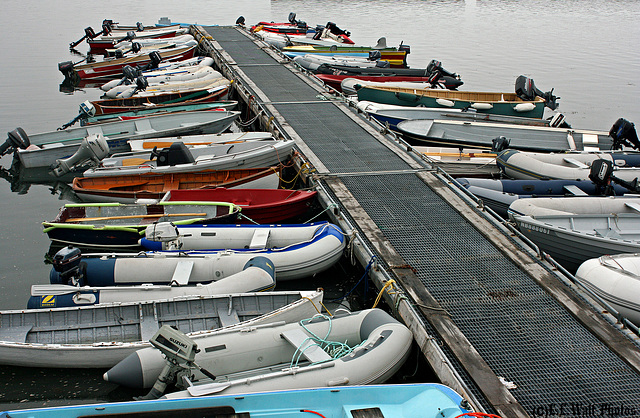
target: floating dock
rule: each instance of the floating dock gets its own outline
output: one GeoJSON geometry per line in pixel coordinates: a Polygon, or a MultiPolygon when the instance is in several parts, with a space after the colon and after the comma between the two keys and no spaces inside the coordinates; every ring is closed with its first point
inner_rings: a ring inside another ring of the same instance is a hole
{"type": "Polygon", "coordinates": [[[371,275],[397,313],[411,329],[418,345],[442,382],[458,390],[476,409],[505,417],[550,416],[630,415],[640,413],[640,347],[636,336],[520,240],[516,234],[492,217],[463,191],[453,185],[453,180],[398,144],[313,77],[241,27],[192,27],[203,48],[215,59],[218,70],[233,81],[234,93],[255,116],[260,126],[279,136],[295,140],[308,176],[319,191],[334,220],[353,235],[351,251],[364,265],[373,260],[371,275]]]}

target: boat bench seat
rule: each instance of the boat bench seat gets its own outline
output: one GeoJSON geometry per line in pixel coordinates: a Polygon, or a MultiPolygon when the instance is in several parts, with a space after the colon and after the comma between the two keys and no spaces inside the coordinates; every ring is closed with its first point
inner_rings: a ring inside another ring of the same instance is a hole
{"type": "Polygon", "coordinates": [[[299,329],[291,329],[281,333],[281,337],[288,341],[291,344],[308,360],[313,363],[323,362],[332,360],[332,357],[327,353],[309,337],[306,333],[299,329]]]}
{"type": "Polygon", "coordinates": [[[587,196],[589,195],[577,186],[575,185],[566,185],[562,187],[566,192],[570,193],[574,196],[587,196]]]}
{"type": "Polygon", "coordinates": [[[27,337],[29,333],[33,327],[32,325],[25,325],[21,326],[17,326],[4,329],[0,329],[0,341],[23,342],[27,342],[27,337]]]}
{"type": "Polygon", "coordinates": [[[256,228],[253,234],[251,241],[249,245],[249,249],[266,249],[267,243],[270,233],[270,228],[256,228]]]}
{"type": "Polygon", "coordinates": [[[143,118],[141,119],[137,119],[134,121],[135,125],[135,133],[137,134],[154,133],[157,131],[151,127],[149,120],[143,118]]]}
{"type": "Polygon", "coordinates": [[[640,205],[639,203],[631,202],[625,202],[625,206],[637,212],[640,212],[640,205]]]}
{"type": "Polygon", "coordinates": [[[605,238],[614,238],[622,240],[625,239],[616,231],[611,229],[605,228],[601,229],[594,229],[595,232],[597,236],[605,238]]]}
{"type": "Polygon", "coordinates": [[[179,286],[183,286],[188,284],[190,277],[194,264],[193,260],[182,260],[177,263],[171,280],[171,284],[175,283],[179,286]]]}
{"type": "Polygon", "coordinates": [[[223,307],[218,309],[217,313],[220,321],[220,326],[223,327],[237,324],[242,321],[240,321],[237,311],[234,309],[230,310],[223,307]]]}

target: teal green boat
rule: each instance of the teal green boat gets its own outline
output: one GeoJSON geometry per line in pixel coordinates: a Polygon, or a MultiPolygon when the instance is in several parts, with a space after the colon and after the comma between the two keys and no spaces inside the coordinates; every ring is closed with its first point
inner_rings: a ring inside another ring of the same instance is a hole
{"type": "Polygon", "coordinates": [[[386,104],[415,107],[420,106],[431,108],[450,109],[473,109],[479,113],[488,113],[500,115],[525,117],[542,119],[544,112],[544,108],[547,104],[547,100],[537,95],[533,100],[523,100],[515,93],[458,91],[442,89],[419,89],[411,88],[372,86],[356,86],[358,101],[368,101],[386,104]]]}

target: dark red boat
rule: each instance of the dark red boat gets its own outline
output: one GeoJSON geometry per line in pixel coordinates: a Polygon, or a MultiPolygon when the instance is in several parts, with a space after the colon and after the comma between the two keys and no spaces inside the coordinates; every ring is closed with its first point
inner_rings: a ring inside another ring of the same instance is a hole
{"type": "Polygon", "coordinates": [[[191,201],[195,202],[212,201],[232,203],[241,207],[240,217],[244,220],[240,223],[251,223],[251,221],[263,224],[278,223],[302,215],[306,212],[317,195],[316,191],[278,189],[229,189],[221,187],[212,189],[170,190],[163,200],[168,201],[191,201]]]}

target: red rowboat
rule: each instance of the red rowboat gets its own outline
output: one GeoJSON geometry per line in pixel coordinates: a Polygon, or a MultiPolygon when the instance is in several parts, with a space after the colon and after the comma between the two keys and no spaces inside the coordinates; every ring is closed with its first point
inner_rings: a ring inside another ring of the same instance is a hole
{"type": "Polygon", "coordinates": [[[240,215],[246,224],[252,221],[262,224],[277,223],[305,214],[312,202],[316,197],[317,191],[276,189],[229,189],[222,187],[211,189],[170,190],[163,199],[164,201],[223,202],[232,203],[241,207],[240,215]]]}
{"type": "Polygon", "coordinates": [[[273,188],[277,188],[282,165],[274,167],[249,169],[215,170],[206,170],[197,172],[171,173],[164,174],[148,173],[137,175],[118,175],[98,177],[74,177],[71,187],[79,198],[86,202],[105,202],[138,203],[141,199],[160,200],[169,190],[226,187],[262,188],[266,182],[273,188]],[[270,180],[275,175],[275,182],[270,180]]]}

